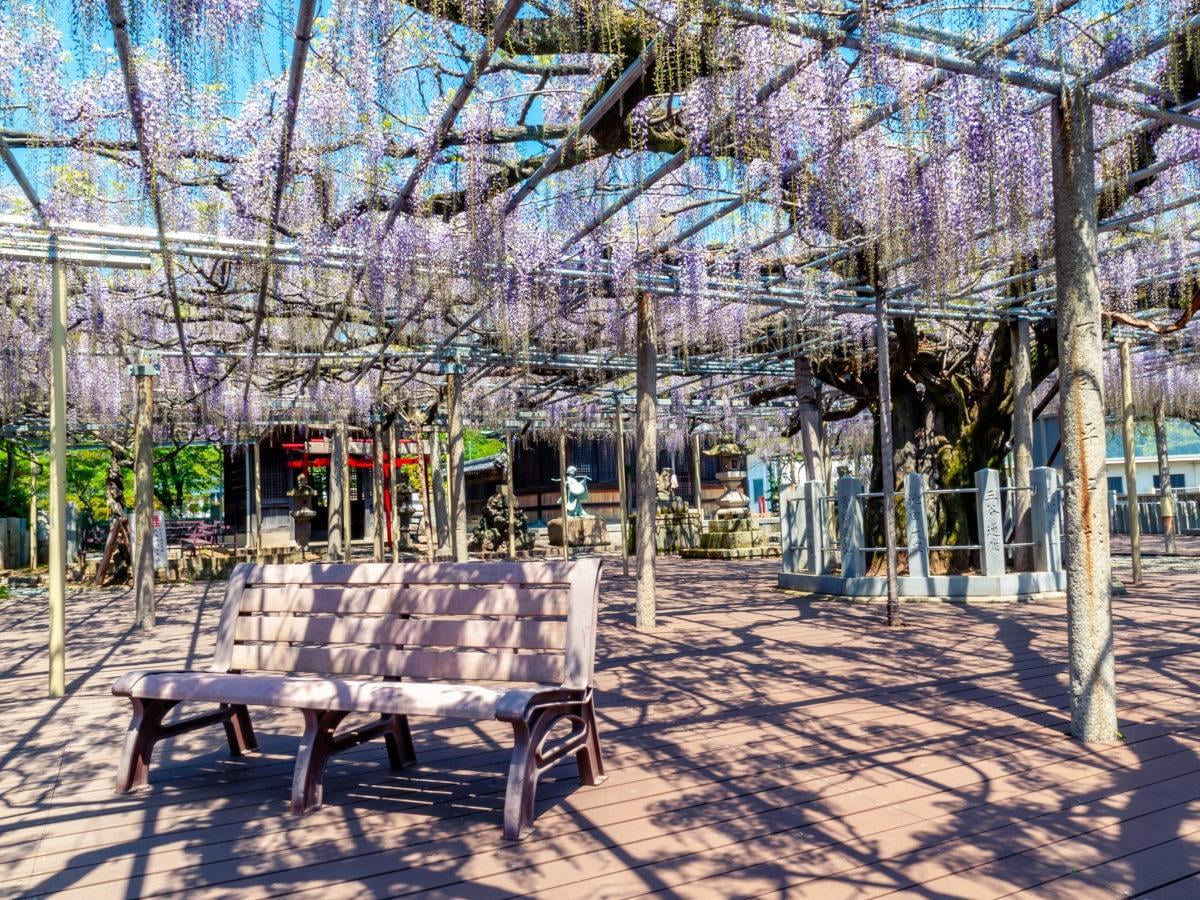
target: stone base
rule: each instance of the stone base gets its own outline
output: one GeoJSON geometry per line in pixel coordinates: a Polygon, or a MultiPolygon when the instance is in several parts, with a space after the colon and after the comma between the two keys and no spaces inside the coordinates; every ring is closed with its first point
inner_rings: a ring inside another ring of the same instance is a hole
{"type": "Polygon", "coordinates": [[[686,558],[719,559],[741,559],[775,557],[781,553],[778,547],[769,545],[761,529],[756,521],[746,516],[733,516],[716,519],[710,522],[708,531],[701,536],[699,548],[684,551],[680,554],[686,558]]]}
{"type": "MultiPolygon", "coordinates": [[[[899,596],[904,600],[935,600],[964,602],[1028,600],[1061,596],[1066,589],[1066,574],[1061,572],[1008,573],[1000,576],[958,575],[919,577],[898,576],[899,596]]],[[[778,587],[785,590],[845,599],[878,599],[886,596],[886,578],[878,576],[844,578],[838,575],[818,575],[782,572],[778,577],[778,587]]]]}
{"type": "MultiPolygon", "coordinates": [[[[676,512],[658,512],[655,517],[656,548],[661,553],[681,553],[684,549],[700,547],[702,527],[700,514],[694,510],[689,509],[676,512]]],[[[636,527],[637,515],[628,516],[629,529],[627,537],[627,546],[631,554],[636,552],[636,527]]]]}
{"type": "MultiPolygon", "coordinates": [[[[600,518],[588,516],[586,517],[568,517],[567,533],[569,546],[598,547],[608,546],[610,542],[606,523],[600,518]]],[[[563,546],[563,531],[561,518],[553,518],[547,524],[548,543],[552,546],[563,546]]]]}
{"type": "Polygon", "coordinates": [[[680,551],[680,555],[684,558],[695,559],[720,559],[724,560],[735,559],[768,558],[779,557],[781,552],[778,547],[772,546],[757,546],[753,547],[729,548],[705,548],[685,549],[680,551]]]}

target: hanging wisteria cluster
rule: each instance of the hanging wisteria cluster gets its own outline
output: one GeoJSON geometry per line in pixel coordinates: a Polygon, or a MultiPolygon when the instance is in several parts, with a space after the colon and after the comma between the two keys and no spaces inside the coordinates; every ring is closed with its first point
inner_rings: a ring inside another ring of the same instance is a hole
{"type": "MultiPolygon", "coordinates": [[[[1014,314],[1047,323],[1054,306],[1048,99],[1038,85],[1094,76],[1101,275],[1106,308],[1134,329],[1141,318],[1163,328],[1200,292],[1196,221],[1186,201],[1197,194],[1200,130],[1165,118],[1200,97],[1193,0],[1117,2],[903,4],[708,0],[636,4],[615,0],[528,2],[491,47],[504,5],[486,0],[323,0],[317,4],[297,102],[288,100],[298,3],[278,0],[125,0],[132,56],[122,63],[106,3],[0,1],[0,131],[40,194],[41,212],[79,246],[149,254],[145,270],[76,266],[68,273],[72,422],[80,427],[129,415],[127,364],[150,356],[159,363],[169,415],[217,431],[279,419],[368,418],[374,405],[431,407],[448,361],[467,364],[467,402],[475,422],[500,428],[519,410],[537,410],[536,428],[608,428],[613,392],[630,387],[638,294],[655,291],[659,354],[673,362],[658,384],[668,444],[700,421],[766,447],[789,431],[787,409],[761,411],[764,400],[786,397],[787,361],[803,353],[826,383],[857,398],[874,353],[873,302],[883,293],[914,367],[967,354],[979,368],[1014,314]]],[[[49,266],[0,253],[6,378],[0,380],[0,410],[8,418],[45,409],[49,266]]],[[[0,185],[0,249],[28,246],[45,227],[16,183],[0,185]]]]}

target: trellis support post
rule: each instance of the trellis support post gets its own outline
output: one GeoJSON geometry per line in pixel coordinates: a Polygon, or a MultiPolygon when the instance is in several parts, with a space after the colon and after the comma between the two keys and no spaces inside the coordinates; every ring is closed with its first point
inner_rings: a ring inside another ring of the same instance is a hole
{"type": "Polygon", "coordinates": [[[464,428],[462,412],[462,378],[466,367],[456,363],[445,365],[448,423],[448,454],[450,497],[451,548],[456,561],[465,563],[468,559],[466,519],[465,482],[465,457],[464,428]]]}
{"type": "Polygon", "coordinates": [[[637,392],[636,457],[637,514],[636,531],[636,624],[639,629],[648,630],[656,627],[656,591],[655,576],[656,554],[656,507],[657,417],[656,401],[657,391],[656,300],[651,292],[641,292],[637,301],[637,358],[636,381],[637,392]]]}
{"type": "MultiPolygon", "coordinates": [[[[1014,526],[1014,543],[1027,544],[1032,540],[1031,521],[1030,473],[1033,467],[1032,449],[1033,441],[1031,358],[1030,351],[1030,322],[1022,317],[1011,327],[1013,386],[1013,419],[1012,432],[1013,474],[1012,511],[1014,526]]],[[[1015,572],[1031,570],[1032,548],[1027,546],[1014,547],[1013,559],[1015,572]]]]}
{"type": "Polygon", "coordinates": [[[1097,263],[1097,231],[1092,112],[1086,89],[1068,89],[1050,104],[1060,392],[1060,425],[1063,459],[1063,515],[1067,585],[1069,673],[1072,735],[1086,742],[1106,742],[1118,740],[1111,592],[1108,507],[1106,492],[1103,339],[1097,263]]]}
{"type": "Polygon", "coordinates": [[[134,468],[133,567],[135,610],[135,625],[141,629],[152,629],[155,624],[155,567],[153,539],[154,532],[153,449],[153,412],[154,378],[159,372],[153,364],[139,363],[129,367],[129,374],[134,377],[136,403],[134,423],[134,468]]]}
{"type": "Polygon", "coordinates": [[[1166,553],[1174,555],[1177,551],[1174,490],[1171,481],[1168,441],[1165,420],[1165,397],[1160,394],[1153,405],[1156,450],[1159,474],[1160,513],[1164,539],[1164,548],[1166,553]]]}
{"type": "Polygon", "coordinates": [[[1142,582],[1140,504],[1137,484],[1135,414],[1132,386],[1131,357],[1131,343],[1127,338],[1119,341],[1122,403],[1122,438],[1128,526],[1131,552],[1132,583],[1139,586],[1142,582]]]}
{"type": "MultiPolygon", "coordinates": [[[[50,382],[51,392],[50,408],[49,537],[48,618],[49,694],[52,698],[65,695],[65,604],[66,562],[66,391],[67,385],[66,362],[66,274],[61,263],[54,257],[52,271],[50,382]]],[[[52,257],[56,255],[56,246],[52,243],[52,257]]]]}

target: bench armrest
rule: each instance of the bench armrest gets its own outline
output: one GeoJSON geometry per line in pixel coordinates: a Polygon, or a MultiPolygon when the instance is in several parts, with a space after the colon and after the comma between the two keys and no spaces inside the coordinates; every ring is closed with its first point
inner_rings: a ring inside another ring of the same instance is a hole
{"type": "Polygon", "coordinates": [[[590,698],[591,689],[584,690],[561,688],[551,688],[539,690],[512,690],[501,699],[495,715],[497,720],[508,722],[525,721],[535,711],[540,708],[563,705],[584,703],[590,698]]]}
{"type": "Polygon", "coordinates": [[[141,670],[128,672],[120,676],[113,685],[112,692],[115,696],[137,696],[136,688],[145,677],[155,674],[182,674],[184,670],[141,670]]]}

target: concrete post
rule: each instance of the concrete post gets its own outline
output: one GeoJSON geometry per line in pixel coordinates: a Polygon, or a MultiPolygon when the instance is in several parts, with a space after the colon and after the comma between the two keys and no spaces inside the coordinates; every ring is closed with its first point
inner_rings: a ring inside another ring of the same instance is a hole
{"type": "Polygon", "coordinates": [[[330,437],[331,451],[328,472],[327,529],[328,533],[327,556],[330,562],[342,562],[348,543],[348,511],[345,506],[345,501],[347,446],[347,431],[344,423],[337,423],[330,437]]]}
{"type": "Polygon", "coordinates": [[[458,364],[453,364],[447,375],[448,450],[450,500],[450,527],[451,547],[455,561],[464,562],[468,561],[467,541],[465,483],[465,456],[464,427],[462,413],[462,372],[458,364]]]}
{"type": "Polygon", "coordinates": [[[823,480],[818,479],[804,483],[805,513],[804,529],[807,539],[806,543],[807,551],[805,565],[806,571],[816,575],[825,575],[829,569],[829,558],[827,533],[826,529],[827,521],[824,485],[823,480]]]}
{"type": "MultiPolygon", "coordinates": [[[[1032,452],[1033,438],[1031,361],[1030,348],[1030,322],[1020,318],[1012,327],[1013,405],[1012,445],[1013,461],[1013,499],[1014,543],[1027,543],[1031,541],[1030,511],[1031,506],[1030,487],[1030,471],[1033,466],[1032,452]]],[[[1015,571],[1028,571],[1032,560],[1031,547],[1015,547],[1013,557],[1015,571]]]]}
{"type": "Polygon", "coordinates": [[[1096,247],[1097,230],[1092,113],[1087,89],[1069,89],[1051,105],[1051,126],[1060,398],[1060,428],[1064,468],[1063,511],[1066,540],[1067,601],[1072,734],[1083,741],[1102,742],[1118,740],[1111,600],[1111,569],[1106,488],[1103,347],[1096,247]]]}
{"type": "Polygon", "coordinates": [[[619,503],[620,527],[621,531],[620,540],[622,560],[622,575],[629,576],[628,530],[629,526],[628,492],[626,473],[626,447],[623,427],[623,413],[621,395],[616,394],[614,411],[616,440],[616,461],[619,503]]]}
{"type": "Polygon", "coordinates": [[[823,480],[825,476],[822,455],[821,426],[822,420],[811,361],[808,356],[797,356],[794,360],[794,365],[799,432],[801,439],[806,481],[823,480]]]}
{"type": "Polygon", "coordinates": [[[865,573],[865,547],[862,503],[860,497],[863,492],[862,480],[852,476],[843,476],[836,483],[836,490],[838,517],[838,541],[840,553],[842,576],[846,578],[862,577],[865,573]]]}
{"type": "Polygon", "coordinates": [[[1174,491],[1171,485],[1169,451],[1165,421],[1165,398],[1160,395],[1154,404],[1154,418],[1155,438],[1159,475],[1160,512],[1165,550],[1169,555],[1177,553],[1175,504],[1174,491]]]}
{"type": "Polygon", "coordinates": [[[924,478],[920,473],[910,472],[905,475],[905,508],[908,568],[909,575],[913,577],[928,577],[930,573],[929,531],[924,478]]]}
{"type": "Polygon", "coordinates": [[[1062,571],[1061,539],[1061,494],[1058,470],[1052,467],[1037,467],[1031,470],[1031,528],[1033,545],[1033,562],[1035,571],[1062,571]]]}
{"type": "MultiPolygon", "coordinates": [[[[48,692],[51,697],[62,697],[65,692],[65,621],[66,537],[65,513],[67,423],[66,412],[67,371],[66,366],[66,274],[60,262],[54,258],[52,270],[50,381],[49,537],[48,608],[49,615],[48,642],[48,692]]],[[[52,255],[57,248],[51,243],[52,255]]]]}
{"type": "Polygon", "coordinates": [[[808,540],[807,527],[808,515],[806,493],[800,484],[794,482],[781,489],[780,496],[781,542],[782,571],[786,573],[796,573],[801,571],[805,564],[802,558],[808,540]]]}
{"type": "Polygon", "coordinates": [[[155,579],[153,533],[154,498],[153,483],[153,380],[158,370],[152,365],[135,365],[130,367],[130,373],[135,377],[136,401],[134,424],[134,509],[133,524],[135,625],[141,629],[152,629],[155,624],[155,579]]]}
{"type": "Polygon", "coordinates": [[[999,576],[1004,574],[1003,516],[1000,487],[1000,472],[994,469],[982,469],[975,473],[977,523],[979,538],[979,574],[985,576],[999,576]]]}
{"type": "Polygon", "coordinates": [[[1137,585],[1142,583],[1141,538],[1140,508],[1136,475],[1136,444],[1130,351],[1130,340],[1119,341],[1122,395],[1122,437],[1126,491],[1126,501],[1128,512],[1131,553],[1132,583],[1137,585]]]}
{"type": "Polygon", "coordinates": [[[637,299],[637,344],[636,481],[637,487],[636,558],[637,562],[636,621],[638,629],[653,629],[656,625],[655,567],[656,559],[656,506],[657,420],[656,399],[657,393],[656,302],[653,294],[643,291],[637,299]]]}
{"type": "Polygon", "coordinates": [[[895,516],[895,465],[892,435],[892,406],[890,372],[890,358],[886,312],[886,295],[880,288],[876,294],[875,304],[880,430],[880,448],[882,475],[881,484],[886,566],[887,594],[887,622],[889,626],[901,625],[897,571],[897,540],[895,516]]]}

